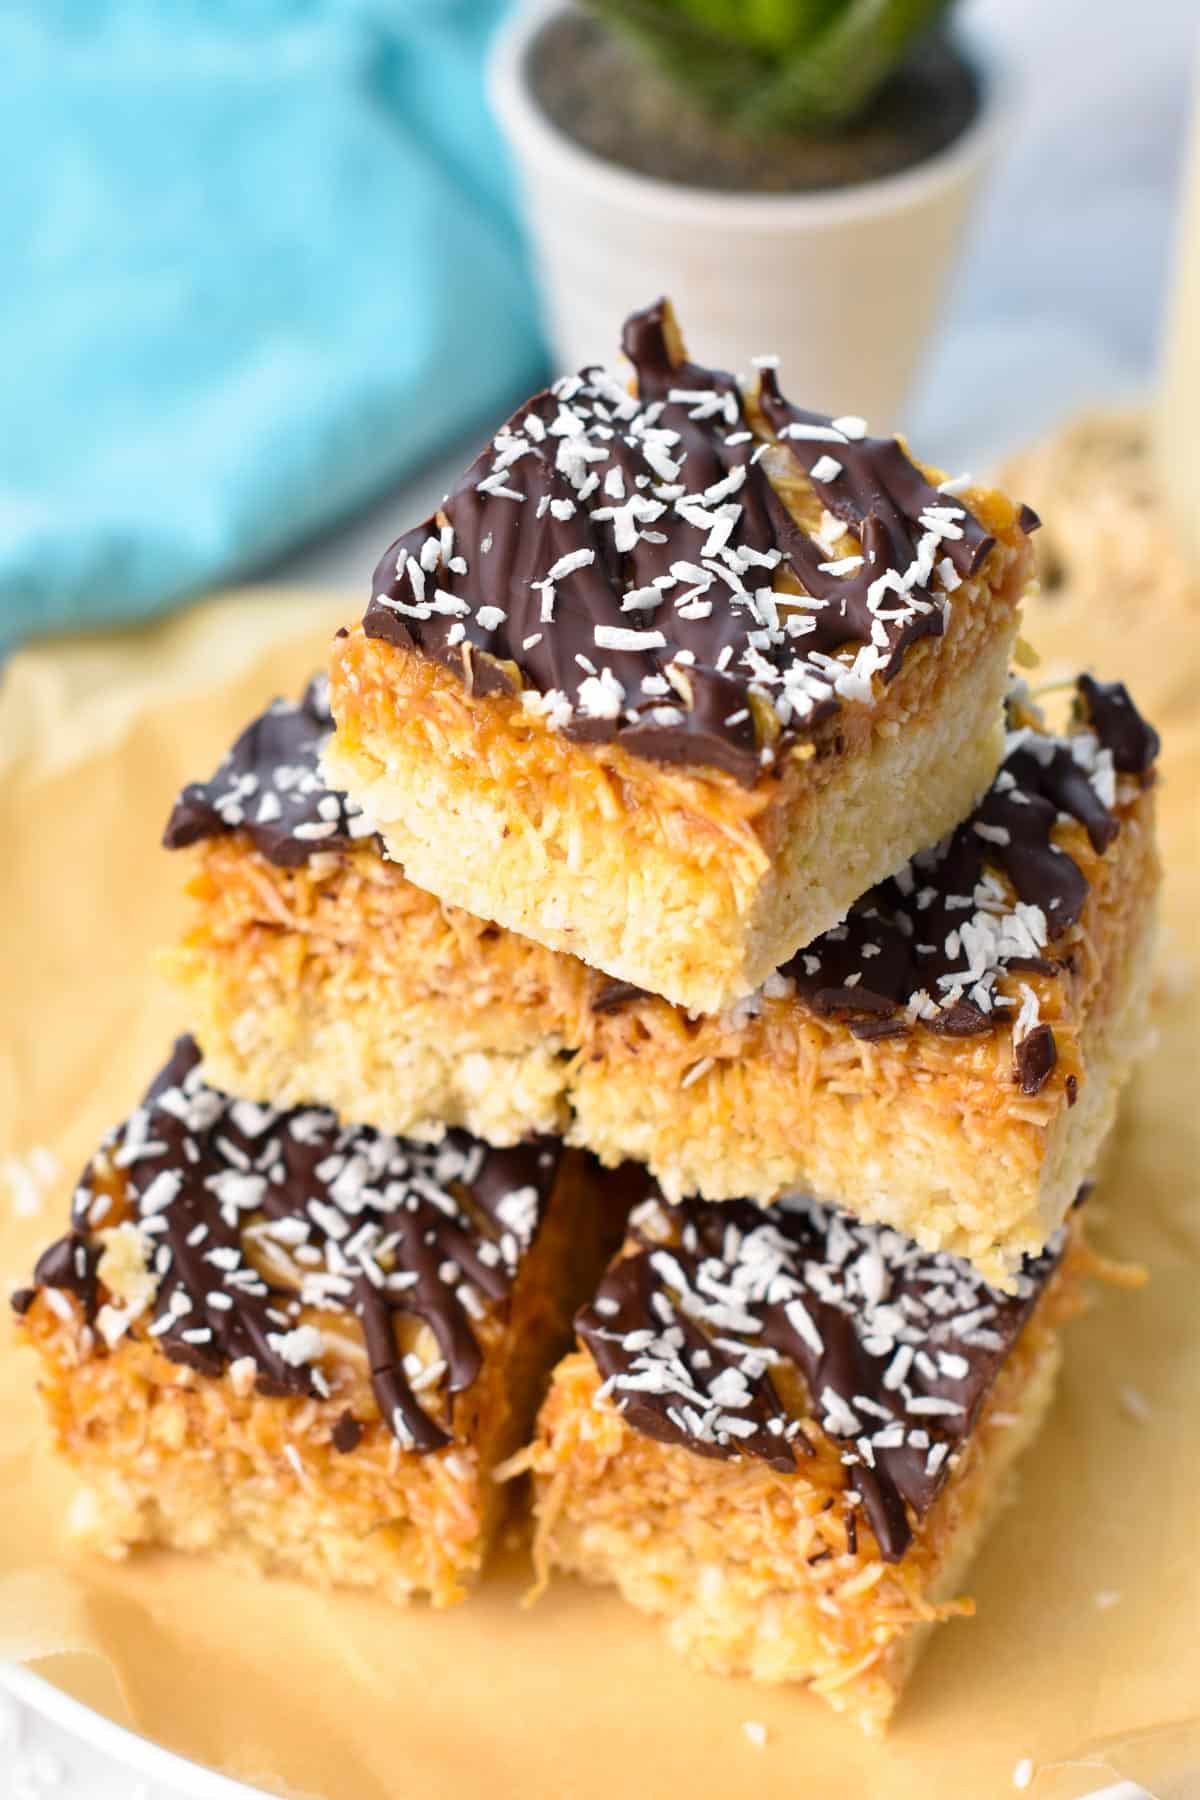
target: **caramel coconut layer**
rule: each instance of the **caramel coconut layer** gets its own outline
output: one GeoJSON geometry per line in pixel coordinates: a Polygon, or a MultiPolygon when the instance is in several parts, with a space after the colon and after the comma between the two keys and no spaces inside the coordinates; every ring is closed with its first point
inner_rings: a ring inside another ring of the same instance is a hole
{"type": "Polygon", "coordinates": [[[999,759],[994,720],[1036,518],[994,494],[938,484],[895,439],[870,438],[861,419],[830,420],[786,402],[766,358],[751,389],[687,361],[669,308],[661,303],[628,320],[623,339],[635,390],[596,368],[562,380],[521,407],[471,467],[438,513],[388,547],[361,628],[335,647],[333,779],[359,802],[416,882],[452,902],[696,1010],[714,1010],[752,987],[890,868],[952,826],[983,790],[999,759]]]}
{"type": "Polygon", "coordinates": [[[1057,1227],[1095,1159],[1143,1035],[1157,869],[1152,828],[1154,737],[1121,687],[1082,679],[1068,730],[1047,732],[1026,700],[1013,696],[1005,762],[980,806],[949,838],[862,898],[845,921],[778,970],[752,999],[703,1020],[432,898],[361,836],[362,817],[322,786],[316,767],[330,718],[319,682],[297,707],[279,704],[244,734],[211,782],[184,790],[167,831],[168,844],[194,844],[199,922],[173,957],[213,1070],[229,1087],[282,1105],[324,1096],[342,1112],[428,1135],[459,1124],[501,1143],[560,1128],[614,1165],[627,1157],[648,1163],[670,1197],[770,1199],[795,1186],[973,1259],[994,1278],[1010,1271],[1057,1227]],[[304,836],[279,837],[282,815],[294,817],[304,836]]]}
{"type": "Polygon", "coordinates": [[[281,1112],[218,1092],[205,1082],[195,1044],[184,1038],[136,1112],[105,1142],[75,1191],[70,1232],[47,1250],[14,1304],[44,1361],[44,1389],[60,1444],[88,1484],[87,1533],[106,1548],[153,1540],[194,1548],[235,1548],[266,1566],[289,1566],[314,1579],[382,1586],[394,1596],[425,1589],[440,1603],[456,1599],[480,1565],[496,1518],[489,1471],[527,1426],[549,1361],[563,1343],[565,1323],[611,1241],[616,1203],[555,1140],[496,1150],[456,1132],[432,1149],[338,1121],[322,1108],[281,1112]]]}
{"type": "Polygon", "coordinates": [[[630,1603],[667,1620],[671,1643],[704,1666],[766,1679],[803,1681],[872,1732],[885,1724],[929,1624],[970,1607],[956,1592],[1004,1486],[1004,1475],[1047,1407],[1058,1358],[1058,1333],[1088,1262],[1075,1221],[1023,1267],[1012,1294],[1000,1294],[960,1260],[926,1252],[900,1235],[797,1198],[765,1211],[746,1204],[665,1206],[654,1195],[634,1211],[627,1243],[576,1322],[582,1347],[557,1370],[532,1449],[513,1466],[536,1470],[539,1564],[618,1586],[630,1603]]]}

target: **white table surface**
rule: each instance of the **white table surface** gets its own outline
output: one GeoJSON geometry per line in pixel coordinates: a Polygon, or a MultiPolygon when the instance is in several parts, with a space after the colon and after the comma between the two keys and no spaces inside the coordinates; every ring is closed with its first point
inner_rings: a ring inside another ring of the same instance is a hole
{"type": "MultiPolygon", "coordinates": [[[[1020,81],[1013,139],[974,227],[971,245],[910,412],[910,433],[946,466],[976,470],[1078,406],[1143,389],[1153,377],[1191,75],[1196,63],[1196,0],[1148,0],[1138,9],[1114,0],[970,0],[963,16],[1001,47],[1020,81]]],[[[71,1733],[0,1690],[0,1800],[182,1800],[185,1789],[138,1777],[127,1764],[82,1745],[71,1733]]],[[[461,447],[346,526],[265,572],[269,581],[363,589],[382,545],[438,500],[462,465],[461,447]]]]}

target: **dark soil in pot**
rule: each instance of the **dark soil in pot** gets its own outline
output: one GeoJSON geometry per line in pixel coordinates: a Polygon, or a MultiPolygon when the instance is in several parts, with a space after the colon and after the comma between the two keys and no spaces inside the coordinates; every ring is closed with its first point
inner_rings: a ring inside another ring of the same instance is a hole
{"type": "Polygon", "coordinates": [[[876,97],[864,119],[842,133],[823,135],[773,133],[757,136],[723,127],[644,62],[625,43],[588,14],[569,12],[549,19],[528,52],[531,89],[549,118],[570,139],[603,159],[652,178],[713,190],[776,193],[828,190],[892,175],[925,161],[952,143],[977,116],[981,100],[978,76],[960,52],[941,36],[924,41],[876,97]]]}

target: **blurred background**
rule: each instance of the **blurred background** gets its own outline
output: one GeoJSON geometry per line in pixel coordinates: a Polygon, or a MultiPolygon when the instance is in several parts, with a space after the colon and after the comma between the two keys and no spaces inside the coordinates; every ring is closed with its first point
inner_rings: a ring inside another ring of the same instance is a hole
{"type": "MultiPolygon", "coordinates": [[[[380,548],[443,491],[472,448],[530,386],[577,357],[612,355],[623,314],[669,285],[697,359],[745,367],[756,351],[781,351],[784,385],[798,400],[904,427],[925,456],[979,474],[1080,407],[1147,394],[1161,366],[1196,61],[1194,0],[962,0],[608,0],[568,19],[554,3],[520,13],[496,0],[45,0],[1,8],[0,300],[9,359],[0,392],[0,653],[31,635],[147,617],[236,580],[363,589],[380,548]]],[[[1170,390],[1199,398],[1190,333],[1178,329],[1170,390]]]]}

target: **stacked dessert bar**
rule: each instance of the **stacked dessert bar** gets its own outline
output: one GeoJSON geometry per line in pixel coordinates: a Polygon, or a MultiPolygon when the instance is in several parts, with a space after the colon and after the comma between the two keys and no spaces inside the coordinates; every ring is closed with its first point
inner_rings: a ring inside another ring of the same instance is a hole
{"type": "Polygon", "coordinates": [[[1036,517],[1000,496],[918,465],[900,442],[792,406],[765,358],[747,384],[687,362],[670,308],[660,302],[626,323],[624,375],[589,369],[534,397],[498,433],[439,511],[385,552],[366,612],[300,699],[275,702],[174,806],[165,842],[187,859],[194,923],[170,957],[195,1029],[83,1175],[69,1227],[17,1299],[60,1443],[88,1483],[79,1517],[99,1544],[237,1548],[268,1567],[454,1601],[483,1565],[507,1476],[534,1473],[536,1564],[614,1585],[702,1666],[806,1683],[871,1731],[886,1721],[928,1625],[966,1607],[960,1584],[1015,1459],[1048,1410],[1064,1323],[1097,1261],[1085,1244],[1087,1183],[1144,1031],[1155,887],[1152,733],[1121,686],[1080,677],[1061,732],[1008,675],[1036,517]]]}

